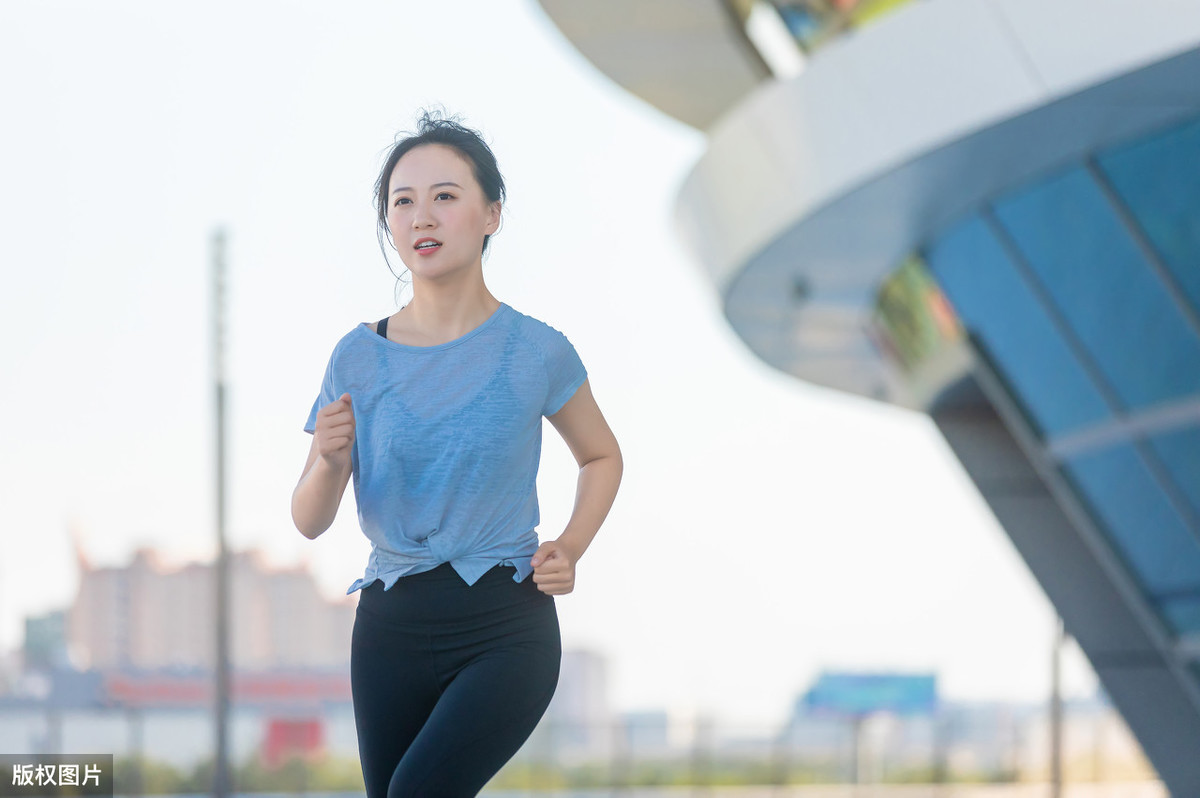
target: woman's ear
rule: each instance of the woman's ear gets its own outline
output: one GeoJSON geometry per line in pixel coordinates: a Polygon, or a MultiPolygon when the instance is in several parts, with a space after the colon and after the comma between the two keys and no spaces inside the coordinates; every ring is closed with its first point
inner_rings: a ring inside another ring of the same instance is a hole
{"type": "Polygon", "coordinates": [[[501,212],[502,208],[499,200],[489,205],[489,217],[485,229],[486,235],[493,235],[499,228],[501,217],[501,212]]]}

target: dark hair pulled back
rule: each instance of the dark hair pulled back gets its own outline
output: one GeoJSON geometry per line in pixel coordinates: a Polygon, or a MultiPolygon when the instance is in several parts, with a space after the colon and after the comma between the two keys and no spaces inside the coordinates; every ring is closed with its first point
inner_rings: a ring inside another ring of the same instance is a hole
{"type": "MultiPolygon", "coordinates": [[[[438,144],[452,148],[471,164],[474,176],[489,202],[504,202],[506,198],[505,184],[494,155],[480,133],[461,124],[459,120],[439,111],[423,110],[418,120],[416,132],[399,134],[382,167],[375,185],[375,199],[379,239],[386,258],[385,241],[392,243],[387,221],[389,203],[388,188],[392,172],[400,159],[411,150],[423,145],[438,144]]],[[[484,236],[482,253],[486,253],[491,235],[484,236]]]]}

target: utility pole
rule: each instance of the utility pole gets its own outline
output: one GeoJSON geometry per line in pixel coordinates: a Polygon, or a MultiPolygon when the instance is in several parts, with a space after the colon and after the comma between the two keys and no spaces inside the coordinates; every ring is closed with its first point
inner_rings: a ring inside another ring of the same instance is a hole
{"type": "Polygon", "coordinates": [[[225,419],[225,308],[226,234],[224,228],[218,228],[212,233],[211,246],[213,274],[213,372],[215,389],[216,481],[216,519],[217,553],[215,567],[216,596],[215,719],[215,768],[213,778],[213,798],[229,798],[231,787],[228,748],[228,719],[230,702],[229,557],[226,538],[225,419]]]}
{"type": "Polygon", "coordinates": [[[1054,641],[1052,657],[1052,673],[1050,719],[1050,774],[1052,798],[1061,798],[1063,783],[1063,704],[1061,678],[1061,667],[1062,652],[1066,638],[1065,626],[1061,617],[1057,617],[1055,624],[1054,641]]]}

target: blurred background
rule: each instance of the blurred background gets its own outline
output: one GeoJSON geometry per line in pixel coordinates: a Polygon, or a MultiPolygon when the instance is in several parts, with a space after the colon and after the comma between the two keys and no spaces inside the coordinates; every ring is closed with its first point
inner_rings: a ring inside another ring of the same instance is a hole
{"type": "MultiPolygon", "coordinates": [[[[347,675],[355,598],[344,595],[368,556],[349,493],[330,532],[310,542],[293,529],[288,504],[310,443],[302,428],[334,343],[355,324],[388,315],[406,301],[376,242],[371,189],[388,144],[426,107],[441,106],[483,132],[499,158],[511,198],[484,269],[495,296],[567,333],[588,368],[594,393],[621,443],[627,468],[616,505],[559,608],[566,652],[559,691],[542,725],[488,792],[954,795],[1066,795],[1200,795],[1200,130],[1200,7],[1186,0],[655,0],[501,0],[151,3],[6,0],[0,7],[1,194],[7,288],[0,292],[0,376],[6,420],[0,464],[0,754],[114,753],[119,794],[214,790],[218,530],[213,345],[213,261],[224,261],[230,699],[227,746],[235,791],[352,792],[361,789],[347,675]]],[[[543,537],[557,536],[573,505],[576,467],[548,426],[539,481],[543,537]]]]}

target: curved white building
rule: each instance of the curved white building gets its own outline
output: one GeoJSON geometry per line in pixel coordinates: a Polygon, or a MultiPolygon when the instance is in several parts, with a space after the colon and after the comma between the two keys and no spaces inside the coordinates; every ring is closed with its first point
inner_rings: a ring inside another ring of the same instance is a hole
{"type": "Polygon", "coordinates": [[[731,325],[762,360],[800,379],[930,413],[1093,664],[1102,683],[1174,797],[1200,796],[1200,2],[1178,0],[915,0],[813,51],[798,74],[785,78],[769,23],[795,23],[803,2],[541,0],[548,14],[597,66],[664,111],[709,132],[709,147],[679,193],[678,220],[682,237],[711,277],[731,325]]]}

